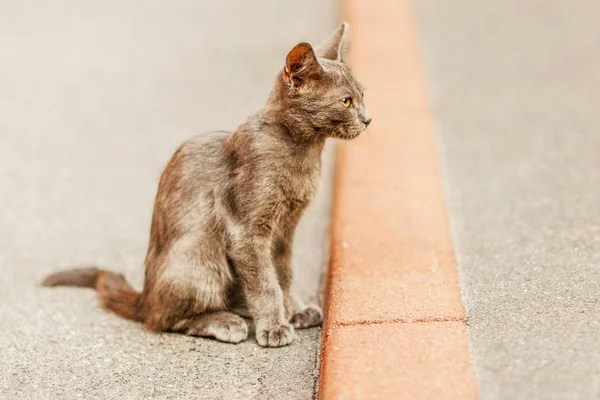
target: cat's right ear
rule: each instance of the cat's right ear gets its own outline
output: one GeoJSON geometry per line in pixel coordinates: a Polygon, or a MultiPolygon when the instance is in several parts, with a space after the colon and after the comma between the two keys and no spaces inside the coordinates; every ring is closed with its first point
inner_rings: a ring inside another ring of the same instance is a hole
{"type": "Polygon", "coordinates": [[[324,71],[318,61],[313,49],[311,45],[305,42],[303,42],[296,45],[288,54],[286,58],[286,62],[283,73],[284,81],[291,87],[301,87],[310,79],[315,79],[324,71]]]}
{"type": "Polygon", "coordinates": [[[339,62],[344,62],[344,57],[348,50],[349,46],[349,24],[344,21],[338,28],[328,39],[317,48],[317,52],[320,57],[339,62]]]}

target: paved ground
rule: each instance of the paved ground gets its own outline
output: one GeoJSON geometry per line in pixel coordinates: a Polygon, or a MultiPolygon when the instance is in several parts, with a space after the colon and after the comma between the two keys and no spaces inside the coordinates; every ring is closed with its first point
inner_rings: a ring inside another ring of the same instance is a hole
{"type": "MultiPolygon", "coordinates": [[[[175,335],[154,335],[97,308],[93,291],[43,288],[35,286],[42,276],[60,266],[96,262],[120,270],[139,288],[154,196],[159,174],[178,143],[197,132],[219,128],[232,129],[262,105],[288,49],[300,40],[321,41],[339,23],[334,1],[307,0],[290,14],[290,3],[273,0],[246,2],[222,1],[180,1],[172,4],[160,1],[56,2],[0,0],[0,244],[0,398],[241,398],[311,399],[316,386],[319,331],[302,331],[292,346],[281,349],[261,349],[252,341],[235,346],[175,335]]],[[[325,181],[319,196],[301,226],[295,255],[300,291],[307,300],[317,301],[323,265],[326,258],[330,159],[328,155],[325,181]]]]}
{"type": "Polygon", "coordinates": [[[415,2],[421,32],[422,48],[428,71],[430,91],[440,139],[448,201],[466,306],[470,317],[471,350],[475,363],[481,399],[600,399],[600,208],[600,53],[600,2],[586,1],[574,3],[559,0],[527,1],[426,0],[415,2]]]}

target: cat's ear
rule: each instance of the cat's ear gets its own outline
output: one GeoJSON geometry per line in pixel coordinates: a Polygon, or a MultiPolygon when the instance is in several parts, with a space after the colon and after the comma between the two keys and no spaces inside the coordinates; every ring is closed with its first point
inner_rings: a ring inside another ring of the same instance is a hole
{"type": "Polygon", "coordinates": [[[344,21],[338,28],[329,38],[318,47],[317,52],[318,56],[327,59],[339,62],[344,62],[344,55],[347,53],[349,45],[349,24],[344,21]]]}
{"type": "Polygon", "coordinates": [[[324,71],[319,63],[311,45],[307,43],[303,42],[296,45],[288,54],[286,58],[286,63],[284,69],[284,78],[289,85],[295,87],[301,87],[308,79],[312,79],[317,77],[324,71]]]}

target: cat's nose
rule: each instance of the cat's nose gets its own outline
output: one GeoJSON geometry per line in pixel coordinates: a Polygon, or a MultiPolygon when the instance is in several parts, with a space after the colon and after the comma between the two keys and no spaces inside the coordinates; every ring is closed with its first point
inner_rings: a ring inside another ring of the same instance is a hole
{"type": "Polygon", "coordinates": [[[361,121],[365,124],[365,128],[366,127],[370,124],[372,119],[370,114],[368,110],[363,106],[361,110],[362,112],[360,113],[361,117],[361,121]]]}

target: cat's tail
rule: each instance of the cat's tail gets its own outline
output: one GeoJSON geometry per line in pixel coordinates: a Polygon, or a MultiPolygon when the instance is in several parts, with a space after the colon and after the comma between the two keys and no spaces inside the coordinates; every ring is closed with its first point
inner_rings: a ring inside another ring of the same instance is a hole
{"type": "Polygon", "coordinates": [[[96,290],[99,303],[104,308],[124,318],[140,322],[144,319],[141,313],[141,294],[131,287],[126,281],[123,275],[94,267],[85,267],[68,270],[55,273],[48,276],[42,281],[41,285],[47,287],[66,286],[92,288],[96,290]]]}

